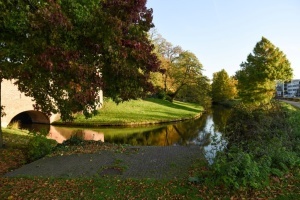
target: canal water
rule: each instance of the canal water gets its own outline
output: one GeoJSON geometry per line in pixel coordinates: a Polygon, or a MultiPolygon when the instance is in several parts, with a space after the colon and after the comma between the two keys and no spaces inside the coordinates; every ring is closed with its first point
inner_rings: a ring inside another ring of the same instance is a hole
{"type": "Polygon", "coordinates": [[[204,114],[200,117],[201,118],[174,123],[157,125],[132,127],[124,127],[120,126],[95,128],[93,127],[88,128],[86,127],[82,128],[78,127],[65,127],[49,125],[32,124],[26,128],[32,131],[38,131],[43,132],[48,136],[46,137],[56,140],[59,144],[75,135],[85,140],[94,140],[119,144],[128,144],[136,146],[158,146],[181,145],[198,145],[203,147],[208,157],[214,157],[216,152],[223,149],[227,142],[222,139],[222,134],[227,121],[230,115],[230,109],[220,106],[215,106],[204,114]]]}

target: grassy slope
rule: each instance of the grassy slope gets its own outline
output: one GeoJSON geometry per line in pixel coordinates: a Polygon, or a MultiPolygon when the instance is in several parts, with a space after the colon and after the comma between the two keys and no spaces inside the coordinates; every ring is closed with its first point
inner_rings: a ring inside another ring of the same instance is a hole
{"type": "Polygon", "coordinates": [[[144,100],[132,100],[127,102],[121,103],[118,105],[111,101],[105,101],[103,108],[100,109],[98,114],[89,119],[85,119],[84,115],[77,115],[74,123],[89,125],[87,124],[96,125],[114,125],[137,124],[158,123],[160,122],[173,121],[185,119],[197,116],[203,109],[202,107],[196,104],[175,101],[172,103],[168,101],[157,99],[148,99],[144,100]]]}
{"type": "Polygon", "coordinates": [[[3,134],[3,138],[5,142],[5,145],[10,148],[18,147],[19,148],[24,148],[28,142],[30,138],[33,136],[28,134],[30,133],[26,130],[14,129],[5,128],[2,128],[3,134]]]}
{"type": "Polygon", "coordinates": [[[21,166],[27,162],[26,157],[26,151],[27,144],[29,140],[32,136],[28,135],[28,131],[13,129],[2,128],[3,134],[3,138],[5,146],[5,148],[0,149],[0,176],[5,173],[13,169],[17,168],[21,166]]]}

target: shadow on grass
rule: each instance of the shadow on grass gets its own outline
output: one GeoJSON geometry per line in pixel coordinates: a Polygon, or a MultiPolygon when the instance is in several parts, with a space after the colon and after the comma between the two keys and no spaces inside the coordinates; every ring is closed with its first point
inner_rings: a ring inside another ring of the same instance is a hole
{"type": "Polygon", "coordinates": [[[194,112],[198,113],[204,111],[201,109],[196,109],[186,106],[185,103],[181,102],[179,102],[173,103],[165,100],[150,98],[149,99],[145,99],[145,101],[151,102],[153,103],[157,103],[157,104],[169,107],[177,109],[184,110],[192,112],[194,112]]]}

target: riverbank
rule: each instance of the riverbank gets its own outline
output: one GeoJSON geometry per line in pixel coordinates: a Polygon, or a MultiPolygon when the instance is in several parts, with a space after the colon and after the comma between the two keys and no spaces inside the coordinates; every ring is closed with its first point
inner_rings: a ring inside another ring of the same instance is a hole
{"type": "Polygon", "coordinates": [[[197,104],[176,101],[172,102],[160,99],[148,98],[149,99],[141,100],[143,99],[129,101],[118,104],[118,105],[111,100],[107,99],[104,103],[103,107],[99,109],[97,114],[91,118],[86,119],[84,115],[80,114],[75,115],[74,121],[70,122],[66,122],[58,121],[53,123],[53,125],[76,126],[87,126],[91,127],[106,126],[129,126],[151,124],[155,124],[171,122],[181,121],[189,119],[196,118],[200,117],[204,111],[203,107],[197,104]]]}

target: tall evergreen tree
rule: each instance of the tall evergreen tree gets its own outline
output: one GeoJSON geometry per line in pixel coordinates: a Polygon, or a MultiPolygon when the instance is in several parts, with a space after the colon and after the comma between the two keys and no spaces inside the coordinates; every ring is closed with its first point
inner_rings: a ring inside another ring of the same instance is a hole
{"type": "Polygon", "coordinates": [[[240,96],[244,102],[250,102],[258,104],[268,103],[272,98],[274,96],[276,84],[276,80],[284,81],[291,79],[293,74],[292,69],[288,60],[285,54],[276,47],[266,38],[262,37],[261,41],[257,43],[253,51],[253,54],[249,54],[246,61],[241,64],[241,69],[235,73],[238,80],[238,90],[240,96]]]}

